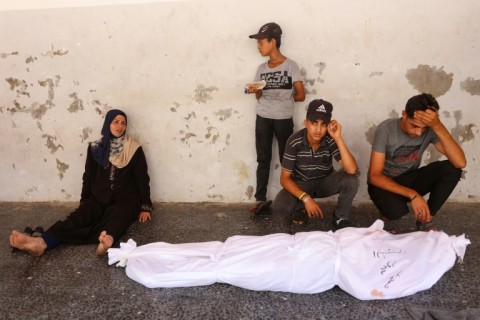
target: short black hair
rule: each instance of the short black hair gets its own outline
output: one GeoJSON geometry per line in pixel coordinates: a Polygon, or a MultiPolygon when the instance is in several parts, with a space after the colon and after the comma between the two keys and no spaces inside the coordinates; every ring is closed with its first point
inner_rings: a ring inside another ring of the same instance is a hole
{"type": "Polygon", "coordinates": [[[432,109],[437,112],[440,108],[440,107],[437,101],[434,96],[428,93],[422,93],[419,95],[413,96],[408,100],[406,104],[405,111],[409,118],[413,118],[416,110],[424,111],[428,109],[432,109]]]}
{"type": "Polygon", "coordinates": [[[279,36],[269,37],[265,38],[270,42],[273,39],[277,40],[276,41],[276,47],[279,48],[280,48],[281,44],[281,35],[277,35],[279,36]]]}

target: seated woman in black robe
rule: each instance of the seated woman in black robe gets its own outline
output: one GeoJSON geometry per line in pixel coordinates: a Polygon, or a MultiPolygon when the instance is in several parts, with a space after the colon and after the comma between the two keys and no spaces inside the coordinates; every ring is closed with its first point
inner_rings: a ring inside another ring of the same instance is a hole
{"type": "Polygon", "coordinates": [[[107,251],[126,231],[137,218],[141,222],[145,222],[151,219],[152,203],[150,197],[149,177],[146,159],[141,146],[134,140],[125,136],[127,124],[127,116],[123,111],[114,109],[109,111],[106,115],[102,130],[102,138],[89,144],[87,154],[80,204],[66,219],[56,222],[40,236],[36,237],[13,230],[10,236],[10,244],[15,248],[26,251],[35,256],[40,256],[48,249],[52,249],[62,243],[87,244],[99,243],[95,253],[103,256],[107,251]]]}

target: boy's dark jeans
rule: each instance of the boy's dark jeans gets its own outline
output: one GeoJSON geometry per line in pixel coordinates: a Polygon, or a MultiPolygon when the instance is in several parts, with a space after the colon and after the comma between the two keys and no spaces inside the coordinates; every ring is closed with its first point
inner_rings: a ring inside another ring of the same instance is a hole
{"type": "Polygon", "coordinates": [[[255,196],[256,200],[261,201],[266,201],[267,188],[269,179],[270,167],[272,156],[272,147],[273,137],[275,134],[278,144],[280,162],[282,161],[286,143],[288,139],[293,133],[293,119],[283,119],[277,120],[264,118],[258,115],[256,117],[255,135],[257,159],[257,167],[256,176],[257,184],[255,196]]]}

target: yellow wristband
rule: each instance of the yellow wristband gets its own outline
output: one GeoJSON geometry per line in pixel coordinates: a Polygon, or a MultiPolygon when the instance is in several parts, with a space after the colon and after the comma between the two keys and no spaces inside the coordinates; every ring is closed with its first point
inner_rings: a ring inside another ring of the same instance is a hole
{"type": "Polygon", "coordinates": [[[299,197],[298,199],[300,200],[304,199],[303,198],[306,194],[306,192],[303,192],[299,197]]]}

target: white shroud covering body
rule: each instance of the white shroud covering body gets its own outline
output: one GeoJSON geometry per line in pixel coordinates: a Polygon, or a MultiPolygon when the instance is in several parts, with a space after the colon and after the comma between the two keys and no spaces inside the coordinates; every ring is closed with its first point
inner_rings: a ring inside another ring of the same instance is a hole
{"type": "Polygon", "coordinates": [[[416,232],[405,234],[393,235],[383,230],[383,221],[377,220],[370,228],[347,228],[332,232],[315,231],[298,233],[294,235],[284,234],[274,234],[262,236],[231,236],[224,242],[214,241],[210,242],[174,244],[159,242],[136,247],[136,243],[131,239],[126,243],[122,243],[119,248],[108,249],[109,264],[126,267],[126,273],[132,279],[150,288],[163,287],[183,287],[209,285],[218,282],[225,283],[252,290],[263,290],[310,294],[326,291],[336,285],[355,297],[362,300],[398,298],[431,288],[455,263],[458,257],[462,261],[467,245],[471,242],[463,236],[449,236],[442,232],[416,232]]]}

